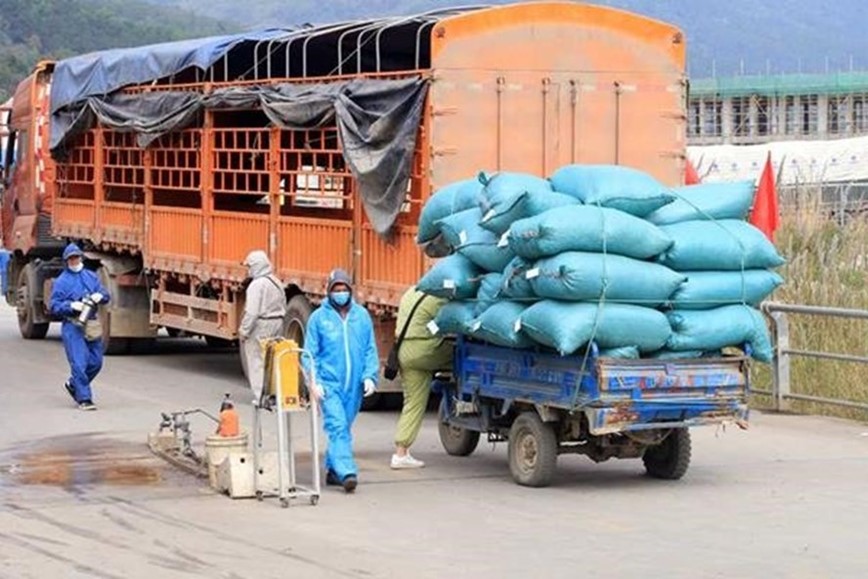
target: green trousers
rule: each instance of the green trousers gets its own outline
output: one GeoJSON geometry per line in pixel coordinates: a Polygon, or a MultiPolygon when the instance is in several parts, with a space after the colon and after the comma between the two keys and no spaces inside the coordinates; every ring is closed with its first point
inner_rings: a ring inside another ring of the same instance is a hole
{"type": "Polygon", "coordinates": [[[429,398],[431,381],[435,372],[452,370],[453,347],[451,342],[432,339],[407,339],[402,344],[399,351],[400,371],[403,389],[403,407],[398,423],[395,439],[395,444],[406,448],[411,446],[416,439],[422,423],[429,398]]]}

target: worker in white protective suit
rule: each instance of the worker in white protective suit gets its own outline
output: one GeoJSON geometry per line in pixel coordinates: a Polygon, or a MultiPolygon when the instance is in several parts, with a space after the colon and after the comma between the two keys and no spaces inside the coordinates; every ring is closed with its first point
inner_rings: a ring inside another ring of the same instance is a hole
{"type": "Polygon", "coordinates": [[[264,372],[264,351],[260,341],[282,336],[287,305],[283,284],[273,273],[272,265],[264,251],[258,250],[251,252],[242,263],[248,268],[248,274],[251,281],[247,287],[244,313],[239,329],[242,354],[245,358],[248,380],[254,396],[254,404],[258,404],[262,395],[264,372]]]}

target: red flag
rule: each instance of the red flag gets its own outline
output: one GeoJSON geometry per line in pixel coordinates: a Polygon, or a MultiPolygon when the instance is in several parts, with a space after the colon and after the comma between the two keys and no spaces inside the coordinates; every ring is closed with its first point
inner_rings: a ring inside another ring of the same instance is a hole
{"type": "Polygon", "coordinates": [[[779,225],[778,201],[776,192],[774,171],[772,166],[770,153],[769,153],[758,185],[750,218],[750,223],[762,231],[774,243],[774,234],[779,225]]]}
{"type": "Polygon", "coordinates": [[[691,185],[700,184],[701,180],[698,174],[696,169],[692,163],[689,158],[686,159],[685,174],[685,185],[691,185]]]}

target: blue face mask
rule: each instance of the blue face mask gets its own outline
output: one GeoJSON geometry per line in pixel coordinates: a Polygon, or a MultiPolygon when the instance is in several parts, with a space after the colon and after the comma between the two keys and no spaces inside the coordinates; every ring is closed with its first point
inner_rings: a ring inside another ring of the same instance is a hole
{"type": "Polygon", "coordinates": [[[350,301],[351,293],[348,291],[338,291],[329,293],[329,297],[333,304],[339,307],[345,307],[350,301]]]}

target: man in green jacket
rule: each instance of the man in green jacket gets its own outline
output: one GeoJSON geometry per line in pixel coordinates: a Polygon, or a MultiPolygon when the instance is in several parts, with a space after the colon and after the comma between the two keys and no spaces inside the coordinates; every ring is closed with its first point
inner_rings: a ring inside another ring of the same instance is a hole
{"type": "Polygon", "coordinates": [[[406,334],[398,352],[400,371],[403,387],[403,408],[398,422],[395,443],[396,449],[391,461],[391,469],[424,468],[424,462],[416,459],[410,455],[409,449],[416,439],[420,429],[429,398],[431,381],[435,372],[452,369],[453,344],[439,335],[432,335],[429,323],[433,321],[446,300],[426,295],[411,287],[401,298],[396,325],[396,338],[408,322],[406,334]],[[419,304],[409,321],[410,313],[419,304]]]}

